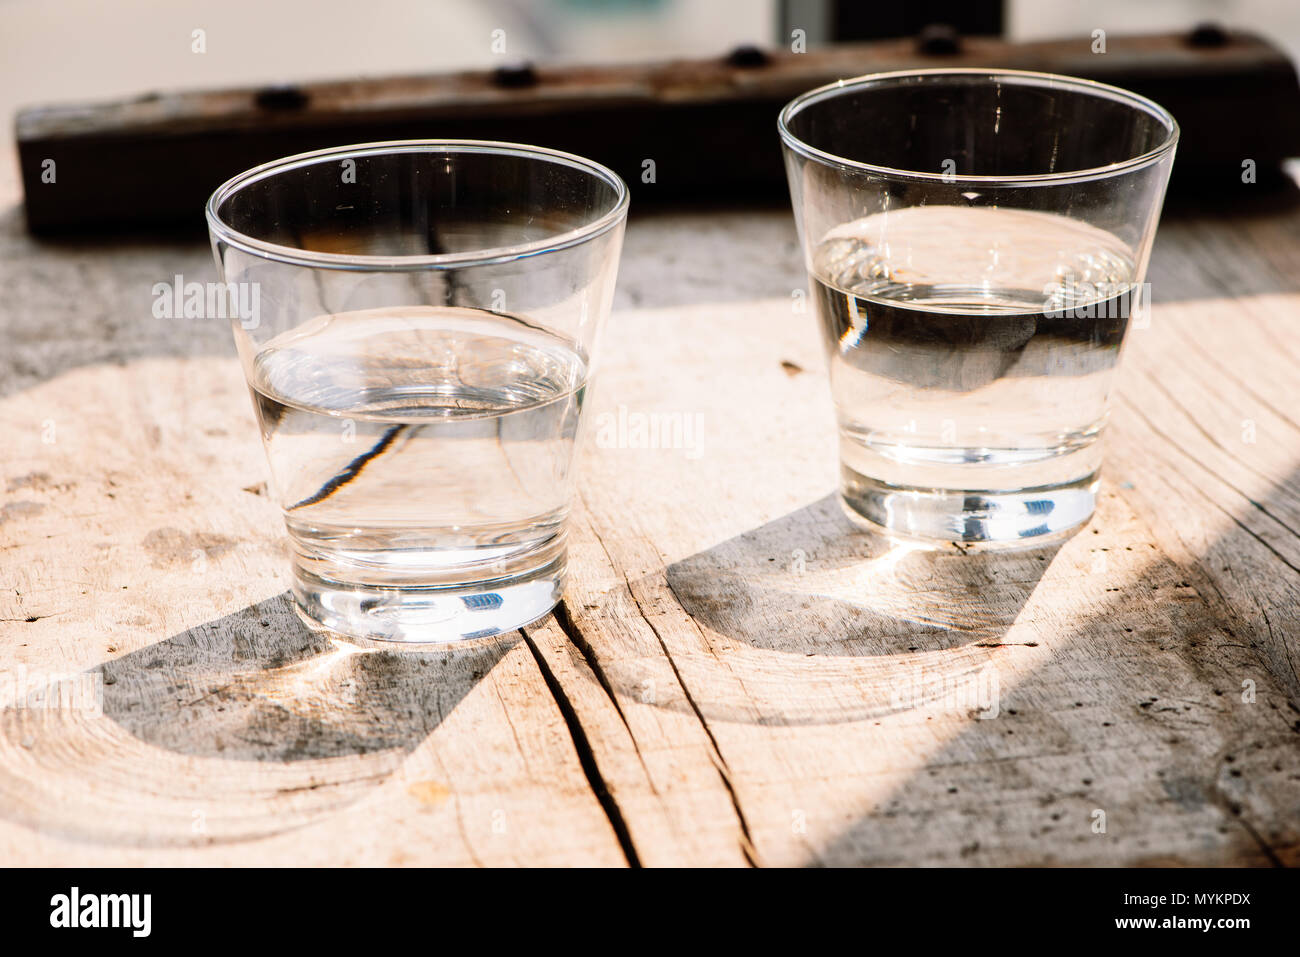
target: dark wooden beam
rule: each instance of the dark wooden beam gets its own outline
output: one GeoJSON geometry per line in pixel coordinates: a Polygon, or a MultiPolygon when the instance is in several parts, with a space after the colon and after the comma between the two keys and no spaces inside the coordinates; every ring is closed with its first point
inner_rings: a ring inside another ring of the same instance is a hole
{"type": "Polygon", "coordinates": [[[869,72],[945,66],[988,66],[1057,72],[1113,83],[1151,96],[1172,111],[1184,129],[1174,184],[1188,190],[1209,181],[1239,182],[1242,159],[1254,159],[1263,176],[1300,151],[1300,88],[1288,57],[1265,40],[1244,33],[1106,37],[1106,53],[1094,53],[1092,37],[1018,44],[985,37],[961,37],[953,53],[935,53],[916,40],[894,40],[793,52],[744,49],[722,58],[606,67],[516,65],[496,70],[204,92],[156,93],[109,103],[34,107],[19,112],[16,128],[29,227],[36,232],[89,228],[114,229],[178,222],[202,226],[202,205],[214,186],[245,168],[288,154],[349,143],[404,138],[449,137],[521,141],[573,151],[602,161],[623,175],[633,188],[635,205],[691,200],[740,201],[781,197],[785,189],[775,126],[777,110],[790,98],[817,85],[869,72]],[[655,183],[641,182],[645,159],[655,160],[655,183]],[[52,159],[56,182],[42,181],[52,159]]]}

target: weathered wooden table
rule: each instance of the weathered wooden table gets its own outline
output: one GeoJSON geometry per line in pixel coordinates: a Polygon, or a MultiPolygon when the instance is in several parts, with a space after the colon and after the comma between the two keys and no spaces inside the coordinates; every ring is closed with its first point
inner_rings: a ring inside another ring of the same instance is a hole
{"type": "Polygon", "coordinates": [[[311,635],[290,611],[278,513],[264,491],[265,466],[229,333],[222,322],[153,318],[154,283],[216,278],[206,246],[120,240],[39,245],[26,236],[12,192],[0,213],[0,860],[9,864],[1007,864],[1300,863],[1300,212],[1294,193],[1228,214],[1167,215],[1150,273],[1157,302],[1151,327],[1134,331],[1114,415],[1101,508],[1089,527],[1058,548],[1012,553],[894,548],[850,528],[835,506],[835,441],[818,336],[791,291],[805,286],[788,213],[696,211],[633,219],[593,414],[607,432],[585,450],[569,587],[561,613],[517,634],[450,648],[364,647],[311,635]],[[679,428],[665,448],[638,447],[649,414],[679,428]]]}

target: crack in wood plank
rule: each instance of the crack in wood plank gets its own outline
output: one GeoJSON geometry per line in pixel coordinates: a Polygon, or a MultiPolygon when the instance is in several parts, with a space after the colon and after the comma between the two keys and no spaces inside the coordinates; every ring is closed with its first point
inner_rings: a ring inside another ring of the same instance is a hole
{"type": "MultiPolygon", "coordinates": [[[[710,744],[710,756],[734,809],[740,829],[740,852],[750,867],[760,867],[757,852],[746,816],[731,776],[730,768],[722,752],[718,741],[680,671],[677,663],[658,629],[646,613],[626,573],[619,567],[593,523],[588,528],[604,554],[612,570],[620,576],[639,616],[655,637],[689,706],[710,744]]],[[[682,608],[682,614],[698,632],[698,626],[690,615],[682,608]]],[[[665,578],[665,585],[672,591],[671,583],[665,578]]]]}
{"type": "Polygon", "coordinates": [[[722,752],[716,737],[681,673],[659,630],[645,613],[637,596],[628,582],[629,593],[642,618],[658,640],[665,656],[686,697],[687,702],[699,721],[704,732],[711,744],[715,765],[734,808],[741,828],[742,839],[740,849],[746,861],[753,867],[760,866],[747,819],[734,784],[729,766],[722,752]]]}
{"type": "Polygon", "coordinates": [[[641,868],[641,862],[622,811],[600,772],[595,755],[581,721],[568,697],[564,693],[554,673],[534,641],[522,628],[520,634],[532,655],[568,729],[586,779],[609,822],[628,865],[634,868],[641,868]]]}
{"type": "Polygon", "coordinates": [[[636,736],[602,666],[590,643],[582,634],[573,617],[565,599],[561,598],[553,612],[555,623],[587,663],[601,688],[610,702],[626,730],[652,793],[657,796],[660,792],[648,767],[636,736]]]}

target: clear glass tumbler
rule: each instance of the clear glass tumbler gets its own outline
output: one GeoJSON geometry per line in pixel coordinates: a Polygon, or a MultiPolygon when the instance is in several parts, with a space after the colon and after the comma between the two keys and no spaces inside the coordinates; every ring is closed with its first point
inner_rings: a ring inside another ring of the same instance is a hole
{"type": "Polygon", "coordinates": [[[850,516],[904,537],[961,542],[1034,542],[1075,529],[1093,514],[1102,450],[1100,439],[1126,331],[1143,320],[1149,297],[1143,280],[1179,133],[1174,117],[1150,100],[1114,87],[1069,77],[985,68],[875,74],[813,90],[788,104],[778,118],[793,205],[829,358],[829,375],[840,428],[841,495],[850,516]]]}
{"type": "Polygon", "coordinates": [[[403,141],[354,146],[299,155],[254,168],[219,187],[206,208],[215,257],[230,300],[242,305],[231,321],[292,546],[293,593],[307,620],[352,637],[427,642],[491,636],[547,614],[560,597],[565,569],[565,525],[574,483],[573,464],[599,331],[610,309],[628,202],[627,186],[610,170],[576,156],[529,146],[475,141],[403,141]]]}

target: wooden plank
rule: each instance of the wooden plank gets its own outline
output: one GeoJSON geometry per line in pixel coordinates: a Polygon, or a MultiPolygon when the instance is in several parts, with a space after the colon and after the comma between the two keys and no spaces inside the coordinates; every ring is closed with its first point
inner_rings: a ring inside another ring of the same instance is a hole
{"type": "MultiPolygon", "coordinates": [[[[1296,857],[1297,739],[1285,689],[1258,649],[1241,646],[1213,605],[1158,546],[1150,528],[1110,486],[1093,526],[1058,549],[1025,553],[892,551],[851,529],[825,494],[833,487],[833,427],[819,374],[786,370],[819,368],[815,330],[784,301],[665,310],[618,324],[605,370],[618,387],[601,392],[599,415],[680,414],[702,419],[697,449],[600,448],[586,460],[586,500],[608,569],[577,574],[565,601],[592,663],[619,702],[632,702],[647,683],[681,691],[658,702],[662,709],[696,713],[706,725],[759,863],[1263,863],[1296,857]],[[667,653],[658,661],[630,636],[637,615],[647,622],[667,653]],[[699,369],[664,389],[661,370],[699,369]],[[588,586],[603,579],[627,581],[615,595],[588,586]],[[1255,704],[1242,704],[1240,681],[1255,681],[1255,704]],[[1108,816],[1105,834],[1092,831],[1098,810],[1108,816]]],[[[1116,455],[1109,474],[1127,475],[1129,460],[1116,455]]]]}
{"type": "Polygon", "coordinates": [[[395,648],[327,639],[306,630],[290,609],[278,514],[263,492],[264,467],[241,373],[234,359],[141,358],[114,365],[95,361],[0,399],[0,437],[6,449],[1,539],[5,572],[0,605],[0,858],[11,864],[124,863],[235,863],[623,865],[626,858],[585,776],[570,731],[521,635],[446,648],[395,648]],[[80,693],[51,708],[50,686],[80,693]]]}
{"type": "Polygon", "coordinates": [[[1300,433],[1291,326],[1300,300],[1296,212],[1277,210],[1238,219],[1176,218],[1164,224],[1151,274],[1158,305],[1151,328],[1133,332],[1097,520],[1059,548],[1015,552],[899,550],[849,528],[835,506],[835,439],[818,338],[795,290],[803,281],[787,213],[679,213],[634,222],[594,401],[564,614],[503,640],[433,652],[321,642],[297,626],[286,601],[278,517],[260,489],[265,470],[227,330],[214,323],[154,320],[149,310],[153,282],[214,278],[206,249],[160,242],[39,245],[24,236],[16,209],[0,216],[0,329],[10,346],[0,368],[0,697],[19,674],[103,679],[104,717],[75,709],[0,708],[0,860],[13,863],[694,864],[1267,864],[1299,861],[1300,773],[1296,673],[1300,571],[1300,433]]]}
{"type": "Polygon", "coordinates": [[[1132,450],[1133,498],[1152,517],[1162,548],[1199,572],[1210,585],[1207,595],[1243,640],[1258,646],[1269,666],[1294,700],[1300,700],[1300,465],[1296,453],[1300,430],[1294,411],[1300,408],[1300,392],[1284,345],[1274,346],[1296,313],[1296,296],[1267,296],[1186,303],[1164,312],[1149,345],[1135,356],[1119,414],[1121,443],[1132,450]]]}
{"type": "MultiPolygon", "coordinates": [[[[610,686],[602,673],[592,669],[590,651],[580,632],[561,614],[524,630],[572,708],[591,748],[601,782],[617,810],[612,816],[625,831],[631,859],[643,866],[743,866],[752,862],[752,850],[738,817],[713,743],[693,712],[663,708],[658,695],[664,693],[650,681],[626,694],[610,686]]],[[[642,617],[630,614],[610,626],[623,625],[633,632],[625,636],[629,643],[641,643],[654,669],[666,660],[642,617]]],[[[610,598],[628,597],[617,589],[610,598]]],[[[584,570],[600,566],[582,562],[584,570]]]]}

